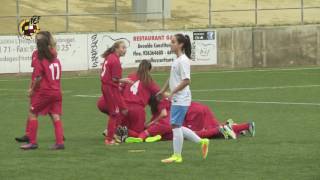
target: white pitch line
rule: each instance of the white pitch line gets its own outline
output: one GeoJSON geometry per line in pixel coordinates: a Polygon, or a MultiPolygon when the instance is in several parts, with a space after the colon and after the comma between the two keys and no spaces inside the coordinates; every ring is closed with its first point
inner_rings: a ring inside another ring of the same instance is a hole
{"type": "MultiPolygon", "coordinates": [[[[214,69],[213,71],[208,71],[191,73],[192,75],[203,74],[211,74],[230,73],[237,73],[256,72],[264,72],[283,71],[292,71],[311,70],[316,70],[320,69],[320,67],[311,67],[309,68],[289,68],[267,69],[256,69],[238,70],[218,70],[214,69]]],[[[62,78],[62,80],[65,79],[65,80],[74,79],[90,79],[99,78],[99,76],[80,76],[76,77],[68,77],[62,78]]],[[[13,81],[21,81],[30,80],[30,78],[26,79],[0,79],[0,82],[13,81]]],[[[165,73],[152,73],[152,75],[157,76],[166,76],[169,74],[165,73]]]]}
{"type": "Polygon", "coordinates": [[[85,97],[94,98],[102,96],[100,95],[72,95],[75,97],[82,97],[87,98],[85,97]]]}
{"type": "MultiPolygon", "coordinates": [[[[208,89],[193,89],[190,91],[195,92],[203,92],[220,91],[233,91],[250,90],[256,90],[273,89],[278,89],[295,88],[305,88],[320,87],[320,85],[314,84],[312,85],[301,85],[283,86],[274,86],[256,87],[238,88],[226,88],[208,89]]],[[[18,92],[23,91],[27,91],[27,89],[12,89],[0,88],[0,91],[16,91],[18,92]]],[[[65,93],[70,93],[74,91],[68,90],[66,90],[62,92],[65,93]]],[[[81,96],[83,95],[79,95],[79,97],[81,96]]],[[[78,96],[77,94],[76,96],[78,96]]]]}
{"type": "Polygon", "coordinates": [[[278,101],[280,102],[274,101],[276,102],[270,101],[272,102],[268,101],[248,101],[232,100],[208,100],[198,99],[194,99],[194,101],[208,102],[212,102],[229,103],[239,103],[256,104],[272,104],[289,105],[301,105],[316,106],[320,106],[320,103],[313,103],[297,102],[284,102],[278,101]]]}
{"type": "Polygon", "coordinates": [[[241,73],[245,72],[243,73],[250,72],[264,72],[281,71],[292,71],[309,70],[316,70],[320,69],[320,67],[312,67],[308,68],[288,68],[272,69],[256,69],[240,70],[233,70],[217,71],[210,71],[202,72],[190,73],[193,74],[207,74],[224,73],[241,73]]]}
{"type": "Polygon", "coordinates": [[[0,89],[0,91],[10,91],[21,92],[25,91],[26,92],[29,90],[25,89],[6,89],[2,88],[4,89],[0,89]]]}
{"type": "MultiPolygon", "coordinates": [[[[197,99],[193,99],[193,101],[207,102],[211,102],[228,103],[238,103],[255,104],[271,104],[288,105],[299,105],[316,106],[320,106],[320,103],[314,103],[296,102],[284,102],[278,101],[280,102],[274,101],[251,101],[233,100],[209,100],[197,99]]],[[[97,98],[101,96],[102,95],[74,95],[75,97],[92,98],[97,98]]]]}
{"type": "MultiPolygon", "coordinates": [[[[19,92],[28,92],[28,90],[26,89],[10,89],[0,88],[0,91],[4,91],[19,92]]],[[[65,93],[71,93],[74,91],[70,90],[66,90],[61,92],[65,93]]]]}
{"type": "MultiPolygon", "coordinates": [[[[197,89],[199,90],[193,89],[190,91],[194,92],[200,92],[217,91],[233,91],[250,90],[255,90],[272,89],[277,89],[294,88],[305,88],[316,87],[320,87],[320,85],[298,85],[294,86],[276,86],[264,87],[260,87],[242,88],[231,88],[213,89],[197,89]]],[[[99,95],[75,95],[73,96],[80,97],[99,97],[99,95]]]]}
{"type": "MultiPolygon", "coordinates": [[[[227,70],[209,71],[199,72],[191,73],[192,75],[203,74],[211,74],[228,73],[238,73],[255,72],[264,72],[281,71],[292,71],[309,70],[316,70],[320,69],[320,67],[312,67],[308,68],[289,68],[271,69],[256,69],[238,70],[227,70]]],[[[151,75],[159,75],[159,76],[163,75],[167,75],[169,74],[165,74],[159,73],[160,74],[155,73],[151,75]]]]}
{"type": "Polygon", "coordinates": [[[233,91],[250,90],[256,90],[273,89],[278,89],[295,88],[305,88],[316,87],[320,87],[320,85],[314,84],[316,85],[301,85],[285,86],[271,86],[259,87],[255,87],[239,88],[232,88],[210,89],[193,89],[190,91],[195,92],[200,92],[217,91],[233,91]]]}
{"type": "MultiPolygon", "coordinates": [[[[60,79],[65,80],[80,79],[92,79],[96,78],[99,79],[99,78],[98,74],[97,76],[84,76],[72,77],[68,77],[62,78],[60,79]]],[[[31,78],[26,79],[24,78],[22,79],[3,79],[1,80],[0,78],[0,82],[4,82],[17,81],[29,81],[30,79],[31,78]]]]}

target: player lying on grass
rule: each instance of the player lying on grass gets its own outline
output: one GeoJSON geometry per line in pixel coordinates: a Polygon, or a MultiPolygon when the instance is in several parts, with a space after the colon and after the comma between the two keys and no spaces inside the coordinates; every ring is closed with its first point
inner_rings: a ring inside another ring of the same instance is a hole
{"type": "MultiPolygon", "coordinates": [[[[229,120],[225,123],[221,124],[215,116],[209,107],[203,104],[196,102],[192,102],[187,112],[185,121],[183,125],[189,128],[194,131],[202,138],[216,138],[223,137],[227,139],[229,138],[236,139],[239,134],[244,131],[249,131],[252,136],[254,136],[255,130],[254,122],[243,123],[241,124],[236,124],[229,120]]],[[[147,142],[155,142],[161,140],[172,140],[172,135],[169,118],[170,114],[170,101],[166,98],[160,100],[153,96],[150,100],[150,105],[152,113],[152,117],[150,122],[147,128],[137,136],[127,138],[126,142],[130,143],[147,142]]]]}
{"type": "Polygon", "coordinates": [[[55,43],[51,33],[46,31],[42,31],[37,34],[36,37],[37,53],[34,54],[34,58],[33,62],[34,70],[33,74],[34,78],[29,94],[31,101],[28,130],[29,132],[28,139],[29,137],[29,143],[22,145],[21,148],[25,150],[36,149],[38,148],[37,139],[38,119],[37,121],[39,115],[50,115],[54,125],[56,141],[51,149],[56,150],[64,149],[63,130],[61,118],[62,108],[62,97],[60,80],[61,76],[61,65],[56,53],[55,48],[55,43]]]}
{"type": "Polygon", "coordinates": [[[105,59],[102,67],[102,71],[100,76],[101,82],[102,99],[104,103],[104,109],[108,112],[109,118],[107,122],[107,126],[108,132],[105,138],[105,145],[111,145],[118,144],[114,140],[115,131],[117,126],[121,124],[122,121],[128,113],[128,109],[126,104],[121,94],[119,83],[131,83],[133,82],[125,78],[122,80],[122,70],[120,62],[120,57],[125,55],[126,51],[126,44],[122,41],[116,41],[113,45],[104,52],[102,56],[105,59]]]}
{"type": "MultiPolygon", "coordinates": [[[[146,119],[146,114],[145,109],[151,96],[155,96],[159,92],[160,88],[157,85],[152,78],[151,73],[152,66],[150,62],[146,60],[142,60],[136,72],[129,75],[127,79],[133,83],[129,84],[127,83],[121,85],[121,94],[124,101],[127,106],[128,111],[126,116],[122,119],[121,126],[126,126],[129,130],[129,136],[137,136],[139,132],[143,132],[146,119]]],[[[106,105],[106,101],[105,101],[100,97],[98,101],[97,105],[100,111],[108,114],[108,109],[106,105]]],[[[108,134],[109,130],[108,128],[104,134],[108,134]]]]}

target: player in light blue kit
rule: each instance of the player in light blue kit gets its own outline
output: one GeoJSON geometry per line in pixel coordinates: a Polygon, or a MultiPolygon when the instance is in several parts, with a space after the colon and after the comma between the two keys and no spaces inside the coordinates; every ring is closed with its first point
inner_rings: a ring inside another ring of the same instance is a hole
{"type": "Polygon", "coordinates": [[[171,93],[170,95],[172,103],[171,108],[170,120],[172,128],[173,134],[173,148],[174,154],[170,157],[161,161],[161,162],[166,163],[182,163],[182,156],[181,156],[183,145],[184,138],[201,145],[202,156],[205,160],[208,153],[209,139],[202,139],[195,133],[187,127],[182,127],[185,117],[192,100],[191,93],[189,85],[191,81],[190,74],[191,43],[188,35],[177,34],[172,37],[171,43],[171,50],[178,56],[173,62],[171,66],[170,78],[167,81],[162,89],[158,94],[162,94],[170,88],[171,93]]]}

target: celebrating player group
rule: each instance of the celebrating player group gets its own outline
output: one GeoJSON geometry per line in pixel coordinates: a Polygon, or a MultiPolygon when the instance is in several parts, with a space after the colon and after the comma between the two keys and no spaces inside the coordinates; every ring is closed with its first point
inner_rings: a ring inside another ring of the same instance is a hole
{"type": "MultiPolygon", "coordinates": [[[[191,80],[190,72],[191,44],[189,35],[177,34],[171,38],[171,50],[177,57],[172,63],[169,78],[161,89],[153,79],[151,74],[152,66],[151,62],[143,59],[135,72],[123,79],[120,57],[125,56],[126,52],[126,44],[122,41],[117,41],[101,55],[104,59],[100,76],[101,82],[101,92],[102,94],[97,103],[98,109],[107,115],[106,127],[103,133],[105,137],[104,142],[107,145],[117,145],[121,143],[131,143],[154,142],[162,140],[172,140],[173,144],[173,154],[168,158],[161,160],[164,163],[180,163],[183,161],[182,156],[183,140],[186,139],[198,144],[201,151],[202,158],[206,159],[209,148],[209,138],[214,138],[218,137],[235,139],[242,134],[248,133],[253,137],[255,134],[255,126],[254,122],[248,122],[240,124],[236,124],[230,119],[223,123],[218,121],[211,109],[207,106],[198,102],[193,102],[190,88],[191,80]],[[146,121],[146,113],[145,108],[150,105],[152,117],[150,121],[146,121]]],[[[61,65],[55,49],[55,41],[50,32],[42,31],[36,35],[36,42],[37,48],[32,55],[32,63],[33,71],[29,91],[30,102],[29,113],[26,125],[25,135],[21,137],[15,138],[17,142],[27,142],[21,146],[23,150],[38,149],[37,134],[38,123],[37,119],[39,115],[50,115],[55,129],[56,142],[51,149],[56,150],[61,150],[65,148],[64,143],[64,136],[61,118],[62,108],[62,96],[60,84],[61,74],[61,65]]]]}

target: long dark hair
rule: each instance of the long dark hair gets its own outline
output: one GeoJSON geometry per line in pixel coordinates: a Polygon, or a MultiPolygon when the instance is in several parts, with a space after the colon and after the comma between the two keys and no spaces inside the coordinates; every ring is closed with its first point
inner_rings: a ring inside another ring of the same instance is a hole
{"type": "Polygon", "coordinates": [[[114,44],[104,52],[101,56],[103,58],[105,58],[112,53],[114,53],[115,52],[118,47],[119,49],[120,44],[123,44],[124,42],[125,41],[120,41],[122,40],[114,42],[114,44]]]}
{"type": "Polygon", "coordinates": [[[181,43],[183,44],[182,49],[182,50],[190,60],[191,58],[191,44],[190,37],[187,35],[179,34],[175,34],[175,36],[177,40],[177,41],[180,45],[181,43]]]}
{"type": "Polygon", "coordinates": [[[152,114],[154,115],[158,113],[158,108],[159,102],[156,96],[154,95],[152,95],[149,100],[149,104],[152,114]]]}
{"type": "Polygon", "coordinates": [[[143,84],[148,85],[153,81],[152,77],[150,72],[152,68],[152,66],[151,62],[150,62],[146,60],[142,60],[139,65],[138,69],[137,70],[137,74],[138,78],[143,84]]]}
{"type": "Polygon", "coordinates": [[[40,61],[44,59],[51,61],[54,59],[54,55],[51,53],[50,49],[53,44],[54,44],[53,39],[53,38],[50,32],[46,31],[40,31],[37,35],[36,39],[36,43],[38,52],[38,57],[40,61]]]}

